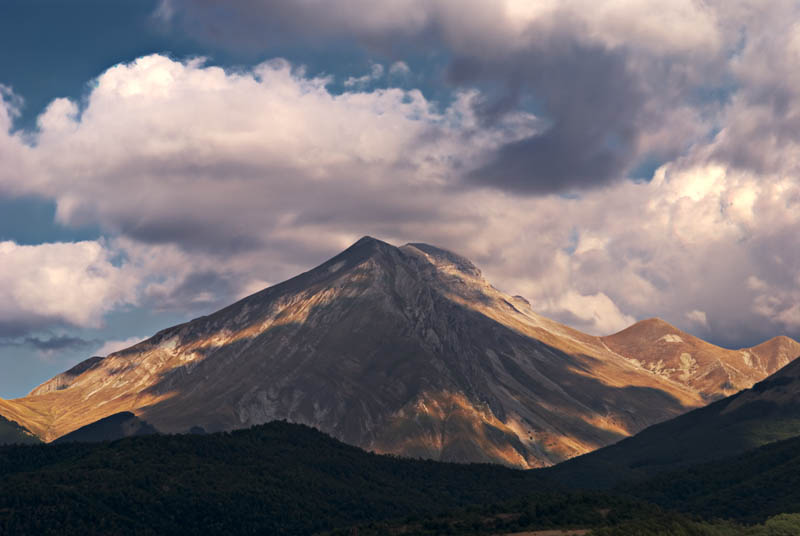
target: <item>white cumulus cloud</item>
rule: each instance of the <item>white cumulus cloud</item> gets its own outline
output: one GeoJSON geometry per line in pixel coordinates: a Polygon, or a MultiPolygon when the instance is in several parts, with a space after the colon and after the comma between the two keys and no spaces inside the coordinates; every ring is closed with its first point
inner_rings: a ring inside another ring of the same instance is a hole
{"type": "Polygon", "coordinates": [[[130,347],[144,340],[146,337],[131,337],[123,340],[111,340],[107,341],[100,347],[93,352],[93,355],[104,357],[110,354],[130,347]]]}
{"type": "MultiPolygon", "coordinates": [[[[604,85],[608,99],[593,104],[568,84],[550,95],[585,119],[570,125],[586,144],[555,148],[568,160],[581,160],[590,149],[624,143],[602,129],[608,103],[619,107],[621,133],[640,131],[631,138],[636,153],[654,151],[665,158],[650,182],[626,181],[625,167],[610,166],[611,179],[564,195],[503,188],[469,176],[503,147],[524,158],[526,146],[514,145],[548,130],[548,121],[517,109],[494,115],[486,111],[496,102],[465,84],[447,107],[429,100],[419,90],[350,88],[338,95],[328,90],[328,79],[309,76],[282,59],[237,71],[154,55],[112,67],[96,78],[85,101],[55,100],[39,119],[37,132],[10,134],[15,106],[8,90],[0,115],[0,189],[7,195],[35,195],[56,201],[58,221],[67,225],[97,224],[113,238],[104,244],[62,245],[63,253],[44,255],[56,246],[12,247],[0,271],[4,292],[0,323],[57,321],[79,325],[97,324],[104,313],[127,302],[172,309],[213,307],[268,282],[277,282],[315,265],[366,233],[394,242],[425,241],[453,249],[475,260],[501,289],[529,297],[538,311],[596,333],[612,332],[635,320],[656,315],[734,346],[798,327],[800,255],[800,186],[797,155],[800,84],[792,59],[798,41],[790,4],[778,3],[755,15],[748,3],[675,2],[665,11],[672,29],[643,13],[644,3],[632,1],[578,11],[579,1],[559,7],[508,2],[502,11],[483,3],[463,21],[454,2],[346,4],[366,11],[362,19],[341,17],[341,24],[411,35],[433,27],[466,64],[488,54],[491,61],[449,74],[505,75],[535,59],[552,74],[580,72],[591,89],[597,64],[571,52],[593,54],[629,85],[604,85]],[[708,81],[726,96],[707,103],[698,88],[708,81]],[[514,20],[520,29],[504,43],[497,40],[514,20]],[[547,43],[528,30],[538,24],[548,27],[547,43]],[[67,266],[66,273],[31,270],[38,266],[67,266]],[[123,259],[112,264],[110,250],[123,259]],[[575,38],[558,41],[564,31],[575,38]]],[[[546,89],[553,80],[540,81],[529,68],[530,84],[546,89]]],[[[191,3],[171,2],[173,18],[191,3]]],[[[289,6],[285,16],[303,18],[289,6]]]]}
{"type": "Polygon", "coordinates": [[[13,242],[0,242],[0,328],[12,333],[17,329],[22,330],[55,323],[79,326],[99,326],[104,314],[123,304],[135,302],[135,287],[138,281],[124,270],[114,265],[111,252],[101,243],[93,241],[70,243],[54,243],[35,245],[19,245],[13,242]]]}

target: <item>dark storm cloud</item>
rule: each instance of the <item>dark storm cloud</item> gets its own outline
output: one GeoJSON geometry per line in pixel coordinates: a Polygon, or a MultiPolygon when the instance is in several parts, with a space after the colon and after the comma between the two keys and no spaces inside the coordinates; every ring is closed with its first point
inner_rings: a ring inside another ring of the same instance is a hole
{"type": "Polygon", "coordinates": [[[165,311],[173,310],[178,311],[207,311],[216,309],[228,304],[236,292],[236,284],[231,275],[222,274],[212,271],[202,270],[189,273],[176,287],[165,290],[157,290],[147,293],[147,298],[151,307],[156,310],[165,311]]]}
{"type": "Polygon", "coordinates": [[[99,344],[100,340],[86,340],[78,337],[66,336],[53,336],[49,338],[29,337],[24,338],[24,343],[34,347],[39,350],[45,351],[76,350],[99,344]]]}
{"type": "MultiPolygon", "coordinates": [[[[603,334],[654,313],[680,325],[703,317],[716,340],[746,324],[767,335],[778,325],[800,327],[797,258],[789,255],[766,267],[796,234],[796,182],[789,164],[796,156],[791,121],[798,116],[790,88],[800,87],[791,40],[764,22],[764,47],[755,47],[753,16],[720,25],[717,11],[702,19],[707,3],[679,0],[664,5],[654,17],[645,1],[613,3],[589,11],[581,1],[557,3],[552,12],[510,13],[528,3],[466,0],[363,0],[274,2],[175,0],[172,23],[201,39],[259,48],[256,61],[282,55],[292,60],[227,71],[153,55],[111,68],[94,81],[84,106],[57,101],[45,118],[36,146],[26,148],[18,171],[10,174],[14,160],[3,159],[0,177],[17,190],[57,201],[59,223],[96,226],[119,240],[100,245],[129,253],[106,271],[118,279],[104,287],[117,305],[103,295],[87,308],[94,285],[22,336],[47,330],[47,325],[96,325],[103,313],[121,305],[208,313],[223,302],[310,268],[366,233],[394,243],[422,241],[453,248],[480,262],[497,283],[529,297],[538,311],[603,334]],[[396,58],[410,64],[408,89],[387,88],[384,82],[347,89],[341,82],[368,72],[339,55],[344,42],[385,68],[396,58]],[[772,193],[768,177],[731,174],[737,159],[768,158],[760,168],[786,171],[772,193]],[[306,48],[329,48],[333,82],[318,68],[300,69],[306,48]],[[624,179],[646,155],[665,165],[651,182],[632,183],[624,179]],[[740,54],[729,56],[731,36],[744,23],[752,29],[740,54]],[[760,248],[752,234],[768,227],[781,234],[760,248]],[[730,89],[726,97],[707,90],[710,82],[730,89]],[[580,195],[536,195],[580,190],[580,195]]],[[[75,285],[58,283],[53,290],[5,300],[8,319],[32,314],[64,296],[75,285]]],[[[12,272],[7,281],[27,281],[41,262],[33,256],[12,272]]],[[[74,275],[87,274],[86,262],[75,264],[74,275]]],[[[18,146],[9,138],[7,155],[18,146]]]]}
{"type": "Polygon", "coordinates": [[[362,40],[372,40],[377,44],[398,34],[418,33],[422,28],[407,29],[401,20],[399,26],[392,24],[381,25],[380,30],[366,28],[362,25],[364,12],[358,2],[335,3],[319,2],[288,2],[280,0],[238,0],[230,2],[221,2],[214,0],[162,0],[155,14],[196,38],[229,47],[256,50],[277,44],[288,43],[300,43],[304,46],[319,45],[332,38],[338,38],[347,35],[362,40]]]}
{"type": "Polygon", "coordinates": [[[451,81],[459,85],[501,80],[501,87],[479,107],[478,111],[486,121],[495,121],[497,117],[517,109],[525,98],[531,98],[541,105],[540,113],[549,124],[544,131],[522,140],[512,142],[499,148],[491,161],[469,174],[469,182],[522,193],[536,194],[599,186],[623,177],[626,169],[635,159],[639,113],[645,102],[635,77],[627,70],[625,53],[608,51],[598,47],[588,47],[566,38],[555,38],[550,42],[504,58],[487,62],[463,58],[453,64],[450,74],[451,81]]]}
{"type": "Polygon", "coordinates": [[[0,338],[0,346],[28,346],[43,352],[68,351],[80,350],[92,346],[97,346],[101,341],[94,339],[89,340],[78,337],[63,335],[60,336],[52,335],[48,337],[30,336],[22,338],[0,338]]]}
{"type": "Polygon", "coordinates": [[[128,236],[148,244],[164,244],[179,243],[188,251],[205,251],[215,255],[224,256],[250,250],[263,246],[259,239],[242,231],[238,233],[234,230],[210,223],[201,227],[195,221],[179,220],[166,217],[161,219],[151,219],[147,221],[128,222],[124,221],[115,222],[119,229],[128,236]]]}
{"type": "Polygon", "coordinates": [[[464,3],[462,21],[454,25],[446,3],[420,4],[396,2],[377,7],[359,17],[358,2],[340,3],[334,11],[327,4],[241,1],[223,4],[206,0],[175,0],[162,3],[162,12],[171,15],[174,24],[203,39],[218,40],[233,46],[264,46],[293,34],[322,41],[346,36],[388,54],[415,48],[439,51],[452,58],[445,81],[452,90],[479,86],[485,95],[477,110],[485,122],[496,122],[505,115],[523,110],[526,102],[534,102],[542,108],[535,111],[551,126],[534,136],[499,148],[491,160],[464,176],[467,185],[489,186],[518,193],[535,194],[599,186],[620,178],[635,161],[639,114],[645,100],[635,75],[628,71],[625,49],[610,51],[600,45],[584,45],[579,26],[566,19],[529,29],[523,49],[510,51],[502,36],[503,10],[475,2],[464,3]],[[488,30],[474,35],[474,21],[483,15],[488,30]],[[393,5],[417,12],[391,11],[393,5]]]}

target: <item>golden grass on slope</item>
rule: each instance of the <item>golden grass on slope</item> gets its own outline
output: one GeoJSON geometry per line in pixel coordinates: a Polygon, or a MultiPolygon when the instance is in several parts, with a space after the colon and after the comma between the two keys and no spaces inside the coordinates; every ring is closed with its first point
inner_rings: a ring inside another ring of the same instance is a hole
{"type": "Polygon", "coordinates": [[[39,406],[29,403],[25,400],[10,400],[0,399],[0,414],[6,418],[18,423],[40,438],[42,438],[52,419],[49,407],[43,405],[39,406]]]}

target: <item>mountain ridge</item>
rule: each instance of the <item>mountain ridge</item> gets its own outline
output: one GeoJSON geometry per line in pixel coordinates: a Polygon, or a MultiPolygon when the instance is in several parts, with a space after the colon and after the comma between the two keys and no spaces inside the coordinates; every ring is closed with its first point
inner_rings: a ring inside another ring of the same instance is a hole
{"type": "Polygon", "coordinates": [[[795,359],[778,371],[750,388],[665,422],[656,424],[615,444],[567,461],[548,470],[550,477],[560,482],[580,487],[609,488],[624,480],[636,481],[660,473],[738,455],[749,450],[775,442],[800,436],[800,359],[795,359]]]}
{"type": "Polygon", "coordinates": [[[800,354],[800,343],[788,337],[779,335],[752,347],[733,349],[719,347],[681,330],[659,318],[650,318],[635,323],[621,331],[601,338],[610,349],[658,375],[683,382],[695,388],[708,400],[715,400],[749,387],[767,375],[778,370],[800,354]]]}
{"type": "Polygon", "coordinates": [[[114,413],[129,411],[164,432],[184,432],[197,425],[210,432],[242,428],[280,418],[311,425],[341,440],[370,450],[449,461],[493,461],[521,467],[548,465],[608,444],[704,403],[701,393],[679,381],[653,373],[607,347],[603,339],[588,335],[536,314],[526,300],[504,294],[485,281],[476,265],[459,255],[427,244],[413,243],[398,247],[367,236],[314,269],[254,294],[216,312],[161,331],[145,341],[104,358],[92,358],[34,389],[28,397],[0,403],[0,414],[11,415],[49,441],[114,413]]]}

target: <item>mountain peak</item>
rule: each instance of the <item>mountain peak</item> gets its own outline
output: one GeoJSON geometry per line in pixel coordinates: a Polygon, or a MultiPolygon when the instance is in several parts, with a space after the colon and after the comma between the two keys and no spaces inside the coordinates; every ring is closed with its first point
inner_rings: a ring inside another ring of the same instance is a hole
{"type": "Polygon", "coordinates": [[[604,337],[605,340],[616,341],[627,341],[629,340],[653,342],[657,340],[663,340],[667,342],[683,342],[693,337],[662,319],[656,317],[652,317],[635,323],[620,331],[611,335],[604,337]]]}
{"type": "Polygon", "coordinates": [[[480,278],[482,274],[479,268],[467,258],[448,250],[424,243],[418,242],[408,243],[399,248],[391,244],[367,235],[361,238],[341,253],[319,267],[329,271],[332,266],[340,266],[342,261],[347,261],[347,265],[355,265],[368,258],[373,258],[377,255],[392,264],[401,262],[409,256],[429,263],[439,269],[456,271],[474,278],[480,278]]]}
{"type": "Polygon", "coordinates": [[[395,246],[370,236],[364,236],[354,243],[338,255],[328,261],[329,262],[334,261],[343,257],[364,256],[368,256],[380,251],[393,251],[397,249],[395,246]]]}
{"type": "Polygon", "coordinates": [[[370,245],[374,247],[388,246],[395,247],[388,243],[368,235],[365,235],[355,242],[351,247],[370,245]]]}
{"type": "Polygon", "coordinates": [[[800,354],[800,344],[788,338],[775,337],[755,347],[735,350],[719,347],[683,331],[659,318],[650,318],[636,323],[617,333],[602,338],[609,348],[654,373],[692,386],[709,399],[714,399],[722,395],[728,395],[752,386],[755,382],[776,371],[800,354]]]}
{"type": "Polygon", "coordinates": [[[367,260],[379,258],[388,259],[400,254],[398,248],[388,243],[369,236],[363,236],[343,251],[314,268],[302,274],[264,290],[243,300],[246,301],[258,295],[273,295],[277,292],[296,291],[312,283],[324,281],[337,277],[367,260]]]}
{"type": "Polygon", "coordinates": [[[481,272],[476,265],[466,258],[451,251],[424,243],[409,243],[399,248],[405,252],[420,252],[430,262],[438,267],[451,267],[465,274],[475,277],[481,277],[481,272]]]}
{"type": "Polygon", "coordinates": [[[751,348],[753,350],[759,351],[757,350],[777,349],[784,348],[798,351],[798,355],[800,355],[800,343],[789,337],[784,335],[780,335],[769,339],[751,348]]]}
{"type": "Polygon", "coordinates": [[[658,330],[672,330],[680,333],[679,329],[668,322],[660,318],[656,317],[652,317],[647,319],[642,320],[634,324],[627,329],[637,327],[641,329],[658,330]]]}

